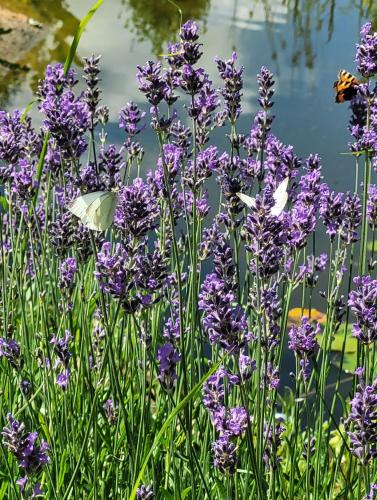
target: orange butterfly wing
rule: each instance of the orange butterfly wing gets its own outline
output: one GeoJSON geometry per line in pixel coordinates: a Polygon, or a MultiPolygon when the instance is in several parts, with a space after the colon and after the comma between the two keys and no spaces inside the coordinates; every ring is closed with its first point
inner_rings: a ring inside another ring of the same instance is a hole
{"type": "Polygon", "coordinates": [[[336,95],[335,100],[338,104],[352,99],[356,93],[356,87],[359,83],[356,77],[347,71],[345,70],[340,70],[338,74],[338,80],[334,83],[334,87],[336,91],[336,95]]]}

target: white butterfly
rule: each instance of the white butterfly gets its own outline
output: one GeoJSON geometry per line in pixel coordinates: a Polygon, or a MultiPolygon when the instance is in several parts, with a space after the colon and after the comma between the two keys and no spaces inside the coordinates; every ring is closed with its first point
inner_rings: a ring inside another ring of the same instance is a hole
{"type": "Polygon", "coordinates": [[[92,230],[99,231],[106,231],[111,225],[113,221],[118,199],[118,191],[98,191],[82,195],[75,199],[68,207],[69,211],[79,218],[83,224],[83,225],[92,230]]]}
{"type": "MultiPolygon", "coordinates": [[[[287,177],[280,183],[273,194],[273,197],[275,202],[273,206],[270,211],[271,215],[278,216],[282,213],[287,202],[288,198],[287,188],[288,186],[289,178],[287,177]]],[[[242,193],[237,193],[238,197],[250,208],[255,207],[255,203],[256,199],[242,193]]]]}

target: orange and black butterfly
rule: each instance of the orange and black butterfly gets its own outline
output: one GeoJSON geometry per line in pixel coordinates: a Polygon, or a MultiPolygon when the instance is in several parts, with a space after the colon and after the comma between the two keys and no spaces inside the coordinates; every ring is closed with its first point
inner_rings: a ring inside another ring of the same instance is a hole
{"type": "Polygon", "coordinates": [[[333,85],[336,90],[336,94],[335,101],[338,103],[342,103],[350,100],[356,95],[357,91],[357,86],[360,84],[357,78],[347,71],[343,69],[338,72],[338,79],[333,85]]]}

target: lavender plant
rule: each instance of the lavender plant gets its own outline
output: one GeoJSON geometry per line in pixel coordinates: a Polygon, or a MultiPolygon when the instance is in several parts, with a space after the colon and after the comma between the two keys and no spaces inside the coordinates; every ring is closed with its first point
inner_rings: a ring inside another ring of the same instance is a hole
{"type": "Polygon", "coordinates": [[[377,131],[377,91],[372,81],[377,72],[377,36],[368,22],[362,29],[356,55],[359,72],[364,78],[350,104],[350,150],[357,163],[355,192],[338,193],[324,182],[320,157],[314,154],[303,160],[273,134],[274,75],[264,66],[257,77],[259,107],[248,131],[241,128],[244,69],[233,52],[228,60],[215,59],[221,87],[217,89],[200,63],[203,50],[197,23],[188,20],[162,60],[137,66],[137,83],[147,105],[126,101],[119,113],[119,126],[124,132],[120,147],[107,141],[108,108],[101,104],[100,56],[84,58],[84,91],[78,91],[79,74],[60,64],[49,66],[36,94],[43,125],[36,131],[29,115],[20,111],[0,112],[0,176],[2,187],[0,218],[1,278],[0,403],[3,426],[0,460],[0,498],[10,498],[163,498],[374,498],[376,477],[376,381],[377,295],[375,263],[377,131]],[[113,193],[117,206],[108,231],[88,229],[88,221],[103,216],[99,193],[113,193]],[[342,390],[343,372],[351,331],[358,342],[352,395],[342,390]],[[144,131],[149,126],[159,151],[153,165],[144,166],[144,131]],[[274,210],[276,188],[286,180],[288,201],[280,211],[274,210]],[[96,204],[88,203],[76,217],[70,210],[73,201],[91,193],[96,204]],[[314,307],[318,303],[326,313],[324,323],[315,322],[314,307]],[[297,324],[290,324],[289,311],[297,305],[302,313],[297,324]],[[227,140],[221,148],[211,143],[221,127],[227,140]],[[245,206],[238,193],[254,196],[255,203],[245,206]],[[329,251],[318,251],[317,237],[324,238],[329,251]],[[282,379],[290,371],[292,384],[284,389],[282,379]],[[340,360],[332,353],[334,342],[340,345],[340,360]],[[358,166],[364,158],[364,178],[360,179],[358,166]]]}

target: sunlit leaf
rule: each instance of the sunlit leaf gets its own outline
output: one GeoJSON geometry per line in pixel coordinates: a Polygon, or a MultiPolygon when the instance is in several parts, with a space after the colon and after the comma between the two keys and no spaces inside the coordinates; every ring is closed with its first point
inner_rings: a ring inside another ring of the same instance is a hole
{"type": "Polygon", "coordinates": [[[376,242],[370,241],[367,244],[367,250],[371,252],[374,250],[375,251],[377,251],[377,240],[376,242]]]}

